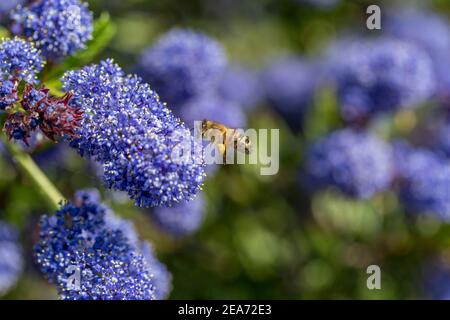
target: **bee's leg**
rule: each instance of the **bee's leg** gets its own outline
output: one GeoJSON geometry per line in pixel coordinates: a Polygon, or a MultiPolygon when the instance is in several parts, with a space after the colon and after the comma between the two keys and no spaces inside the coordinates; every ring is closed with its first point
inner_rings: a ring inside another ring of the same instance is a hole
{"type": "Polygon", "coordinates": [[[223,157],[223,164],[227,163],[226,162],[226,145],[224,144],[218,144],[217,147],[219,152],[223,157]]]}

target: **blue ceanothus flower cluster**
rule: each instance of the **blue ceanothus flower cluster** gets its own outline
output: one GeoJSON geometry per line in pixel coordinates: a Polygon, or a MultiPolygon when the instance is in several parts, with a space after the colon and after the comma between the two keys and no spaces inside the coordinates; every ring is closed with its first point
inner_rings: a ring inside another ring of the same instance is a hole
{"type": "Polygon", "coordinates": [[[265,96],[270,105],[278,112],[294,132],[299,131],[307,108],[311,105],[318,79],[318,70],[314,64],[300,57],[294,56],[290,56],[277,59],[265,68],[263,73],[262,80],[265,96]]]}
{"type": "Polygon", "coordinates": [[[432,151],[421,148],[415,148],[403,142],[398,142],[394,144],[396,186],[399,194],[400,200],[408,211],[414,213],[431,214],[440,219],[446,221],[450,220],[450,164],[449,160],[432,151]]]}
{"type": "Polygon", "coordinates": [[[41,70],[44,64],[39,50],[30,42],[21,39],[17,38],[2,41],[0,44],[0,74],[1,80],[0,99],[10,96],[15,86],[13,84],[14,80],[21,80],[33,84],[37,83],[37,75],[41,70]]]}
{"type": "Polygon", "coordinates": [[[262,86],[259,79],[259,72],[240,65],[231,64],[227,67],[220,80],[218,86],[218,95],[228,101],[233,102],[246,109],[250,109],[256,106],[260,101],[263,96],[262,86]]]}
{"type": "Polygon", "coordinates": [[[44,64],[39,52],[32,43],[26,41],[18,38],[4,40],[0,44],[0,111],[13,104],[19,101],[18,88],[19,81],[23,81],[34,84],[37,83],[37,74],[42,68],[44,64]]]}
{"type": "Polygon", "coordinates": [[[450,74],[448,70],[450,67],[450,61],[448,57],[450,54],[450,24],[446,18],[430,11],[422,9],[421,10],[409,8],[391,14],[386,20],[385,29],[392,36],[412,43],[420,47],[426,51],[432,59],[434,70],[438,80],[438,93],[439,97],[444,98],[448,102],[450,98],[450,74]]]}
{"type": "Polygon", "coordinates": [[[66,56],[74,54],[78,50],[85,48],[85,43],[91,39],[93,30],[92,23],[92,14],[88,9],[86,4],[76,0],[45,0],[41,1],[33,1],[28,4],[20,5],[12,12],[11,17],[14,22],[13,31],[35,43],[36,47],[40,49],[46,58],[52,60],[56,60],[66,56]]]}
{"type": "Polygon", "coordinates": [[[65,203],[53,216],[42,216],[40,223],[40,237],[34,248],[34,255],[41,270],[51,283],[55,284],[62,299],[71,300],[144,300],[162,298],[161,293],[156,294],[157,290],[167,293],[167,286],[164,282],[171,278],[167,273],[162,275],[166,280],[162,279],[163,287],[156,288],[156,274],[161,274],[161,265],[152,265],[156,260],[152,253],[147,251],[143,254],[141,250],[141,246],[133,227],[130,223],[119,218],[108,208],[100,203],[98,192],[90,190],[76,192],[73,202],[65,203]]]}
{"type": "Polygon", "coordinates": [[[201,33],[186,29],[176,29],[171,30],[157,39],[154,45],[143,51],[140,60],[140,64],[143,69],[145,77],[160,95],[163,100],[174,106],[178,106],[193,97],[198,96],[208,91],[217,84],[223,71],[225,70],[227,59],[222,46],[216,41],[201,33]]]}
{"type": "Polygon", "coordinates": [[[23,261],[21,245],[18,242],[18,235],[15,229],[6,223],[0,222],[0,296],[7,292],[17,281],[22,271],[24,262],[23,261]]]}
{"type": "Polygon", "coordinates": [[[142,52],[139,63],[141,74],[160,95],[162,100],[172,105],[174,112],[182,118],[190,128],[194,126],[193,120],[200,121],[207,118],[230,127],[237,125],[243,127],[246,121],[244,112],[240,109],[258,100],[252,94],[259,92],[252,86],[257,84],[256,80],[247,84],[247,80],[252,78],[251,72],[240,67],[241,72],[233,72],[232,66],[227,65],[226,55],[221,45],[216,41],[202,33],[187,29],[172,29],[163,35],[151,46],[142,52]]]}
{"type": "Polygon", "coordinates": [[[140,244],[140,249],[143,256],[145,260],[150,267],[150,271],[153,277],[153,281],[155,289],[154,293],[157,300],[162,300],[168,298],[169,294],[172,289],[172,276],[163,263],[159,262],[154,253],[153,247],[150,243],[146,241],[142,241],[140,244]]]}
{"type": "Polygon", "coordinates": [[[201,193],[194,200],[181,203],[171,208],[155,208],[149,215],[159,228],[163,231],[174,236],[184,236],[195,232],[200,226],[203,221],[205,212],[204,207],[204,199],[201,193]]]}
{"type": "Polygon", "coordinates": [[[403,108],[408,108],[416,106],[424,101],[435,93],[436,83],[431,60],[426,52],[412,44],[398,40],[386,38],[378,38],[374,40],[347,41],[345,45],[337,46],[334,51],[335,55],[331,57],[333,72],[336,83],[341,115],[346,122],[353,123],[364,123],[372,117],[381,113],[390,112],[403,108]]]}
{"type": "Polygon", "coordinates": [[[438,258],[440,259],[435,259],[427,264],[423,269],[421,288],[426,299],[439,300],[450,300],[450,286],[448,285],[450,282],[450,263],[444,258],[438,258]]]}
{"type": "Polygon", "coordinates": [[[0,2],[0,16],[2,16],[6,15],[13,9],[18,5],[24,1],[22,0],[3,0],[1,1],[0,2]]]}
{"type": "Polygon", "coordinates": [[[364,131],[358,131],[351,129],[343,129],[332,133],[316,141],[307,151],[304,168],[305,172],[303,177],[309,188],[315,190],[327,187],[334,187],[343,193],[352,197],[361,198],[366,198],[370,197],[376,193],[384,190],[390,185],[393,171],[392,161],[393,161],[391,146],[371,133],[364,131]]]}
{"type": "Polygon", "coordinates": [[[74,93],[70,104],[80,108],[84,114],[77,137],[70,143],[83,156],[92,158],[103,166],[103,175],[105,183],[108,188],[127,192],[137,206],[147,207],[162,206],[170,206],[183,200],[188,200],[194,197],[200,189],[204,178],[204,163],[201,148],[184,124],[160,101],[157,94],[137,76],[125,75],[119,66],[109,59],[94,65],[87,66],[80,70],[67,72],[62,79],[63,89],[74,93]],[[191,151],[189,159],[183,160],[174,156],[174,150],[184,149],[189,146],[191,151]]]}

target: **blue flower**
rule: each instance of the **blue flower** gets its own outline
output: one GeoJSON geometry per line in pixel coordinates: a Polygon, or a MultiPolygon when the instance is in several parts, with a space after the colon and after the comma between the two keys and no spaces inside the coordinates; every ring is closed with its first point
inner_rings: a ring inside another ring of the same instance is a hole
{"type": "Polygon", "coordinates": [[[32,43],[26,41],[18,38],[3,40],[0,44],[0,76],[4,79],[10,79],[15,78],[19,80],[23,80],[29,83],[37,83],[36,75],[42,68],[44,64],[40,55],[40,52],[34,47],[32,43]]]}
{"type": "Polygon", "coordinates": [[[239,105],[245,109],[249,109],[255,106],[262,98],[263,93],[257,72],[238,65],[232,65],[225,70],[218,85],[218,94],[226,100],[231,101],[239,105]]]}
{"type": "Polygon", "coordinates": [[[137,206],[169,206],[177,202],[192,198],[200,190],[204,177],[204,164],[201,146],[196,142],[187,128],[159,99],[158,95],[146,84],[142,83],[140,78],[133,76],[125,76],[120,68],[109,59],[97,65],[88,66],[78,71],[70,71],[62,78],[64,90],[73,92],[71,104],[80,108],[84,112],[77,138],[70,143],[83,156],[90,157],[103,165],[105,185],[109,188],[127,192],[137,206]],[[189,158],[179,158],[177,151],[186,150],[183,155],[189,158]]]}
{"type": "MultiPolygon", "coordinates": [[[[147,241],[140,241],[136,230],[132,222],[118,217],[115,215],[109,214],[105,216],[105,223],[110,228],[120,230],[134,248],[142,254],[146,265],[146,269],[152,278],[155,298],[159,300],[167,298],[171,290],[172,286],[171,282],[172,277],[165,265],[156,258],[152,245],[147,241]]],[[[97,191],[94,189],[81,192],[87,197],[91,197],[93,201],[98,202],[99,196],[97,191]]]]}
{"type": "Polygon", "coordinates": [[[43,1],[35,1],[27,6],[20,6],[10,15],[20,30],[19,33],[35,43],[37,47],[41,50],[46,58],[54,60],[65,56],[74,54],[78,50],[85,48],[85,43],[92,38],[92,15],[88,9],[86,4],[82,3],[78,0],[47,0],[43,1]]]}
{"type": "Polygon", "coordinates": [[[7,107],[19,101],[19,98],[17,92],[17,81],[6,80],[2,81],[0,79],[0,110],[3,110],[7,107]]]}
{"type": "Polygon", "coordinates": [[[51,283],[55,284],[62,299],[73,300],[139,300],[156,299],[153,277],[143,256],[122,228],[111,222],[112,211],[100,203],[98,193],[91,191],[77,192],[73,202],[65,204],[52,216],[42,216],[40,224],[40,239],[34,247],[35,258],[41,270],[51,283]]]}
{"type": "Polygon", "coordinates": [[[429,299],[436,300],[450,300],[450,267],[449,262],[442,259],[440,259],[426,265],[423,271],[422,284],[422,289],[425,297],[429,299]]]}
{"type": "Polygon", "coordinates": [[[263,74],[262,79],[265,96],[270,104],[282,117],[294,131],[298,131],[301,127],[302,120],[306,110],[312,101],[317,81],[317,72],[311,64],[298,57],[284,57],[276,60],[266,67],[263,74]]]}
{"type": "Polygon", "coordinates": [[[22,249],[18,243],[18,234],[12,227],[0,221],[0,295],[6,293],[17,281],[22,271],[23,267],[22,249]]]}
{"type": "Polygon", "coordinates": [[[412,41],[425,48],[431,54],[436,53],[450,51],[450,25],[444,16],[441,16],[433,12],[426,10],[414,8],[408,8],[406,9],[394,11],[386,22],[386,30],[391,34],[402,39],[412,41]]]}
{"type": "Polygon", "coordinates": [[[437,83],[440,94],[450,99],[450,67],[450,62],[448,58],[450,54],[450,24],[445,17],[430,11],[421,9],[421,10],[409,8],[402,10],[394,11],[387,19],[385,28],[389,34],[400,39],[411,42],[421,47],[429,54],[433,61],[435,73],[439,81],[437,83]]]}
{"type": "Polygon", "coordinates": [[[342,118],[349,122],[365,122],[373,115],[405,108],[413,107],[423,102],[435,93],[436,83],[431,60],[425,52],[412,44],[392,39],[379,38],[375,40],[367,41],[362,40],[353,42],[346,42],[346,45],[341,45],[332,58],[333,66],[342,118]]]}
{"type": "Polygon", "coordinates": [[[140,64],[143,71],[142,75],[157,91],[160,95],[162,100],[172,105],[176,106],[199,94],[203,93],[210,90],[216,86],[226,66],[226,57],[223,49],[219,43],[205,35],[191,30],[179,29],[172,29],[157,40],[154,45],[144,50],[140,58],[140,64]]]}
{"type": "Polygon", "coordinates": [[[443,156],[450,159],[450,142],[449,138],[450,132],[450,119],[449,114],[441,109],[437,112],[426,118],[424,122],[420,127],[422,129],[423,145],[430,149],[434,152],[443,156]]]}
{"type": "Polygon", "coordinates": [[[190,100],[185,104],[180,107],[179,114],[182,119],[189,127],[194,128],[194,121],[201,121],[205,119],[221,123],[231,128],[244,128],[246,121],[246,116],[241,107],[237,104],[229,100],[223,98],[216,94],[205,94],[190,100]]]}
{"type": "Polygon", "coordinates": [[[194,200],[182,203],[170,208],[156,208],[151,212],[150,216],[152,219],[161,230],[175,236],[184,236],[194,232],[200,227],[204,217],[204,201],[203,197],[200,193],[194,200]]]}
{"type": "Polygon", "coordinates": [[[336,188],[346,195],[358,198],[368,198],[377,192],[385,190],[390,184],[393,172],[392,167],[392,151],[389,145],[370,133],[363,131],[356,131],[349,129],[342,129],[320,139],[307,150],[304,168],[305,172],[304,181],[308,188],[314,190],[328,186],[336,188]]]}
{"type": "Polygon", "coordinates": [[[402,203],[407,210],[413,213],[426,214],[431,214],[440,219],[447,220],[450,218],[450,193],[449,189],[450,179],[450,164],[448,160],[429,150],[425,149],[414,148],[404,143],[397,143],[394,145],[396,181],[399,197],[402,203]]]}
{"type": "Polygon", "coordinates": [[[323,9],[328,8],[330,8],[335,6],[341,1],[339,0],[296,0],[297,3],[311,6],[315,8],[323,9]]]}
{"type": "Polygon", "coordinates": [[[0,1],[0,14],[3,15],[7,14],[19,4],[23,2],[23,0],[4,0],[0,1]]]}
{"type": "Polygon", "coordinates": [[[172,288],[172,277],[165,265],[157,260],[154,253],[153,248],[150,243],[146,241],[142,241],[140,244],[140,248],[146,262],[152,275],[153,275],[155,290],[155,295],[157,300],[162,300],[168,298],[169,295],[172,288]]]}

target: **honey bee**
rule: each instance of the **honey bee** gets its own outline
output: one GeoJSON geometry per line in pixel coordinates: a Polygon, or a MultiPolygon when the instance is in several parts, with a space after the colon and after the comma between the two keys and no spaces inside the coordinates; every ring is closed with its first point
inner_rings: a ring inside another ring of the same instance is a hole
{"type": "Polygon", "coordinates": [[[233,149],[246,154],[250,154],[252,151],[252,145],[249,137],[243,134],[235,129],[228,128],[224,125],[217,122],[212,121],[208,120],[203,120],[201,123],[201,127],[200,131],[203,140],[212,142],[216,144],[218,150],[225,160],[226,158],[227,148],[232,147],[233,149]],[[218,132],[223,138],[219,141],[215,141],[218,132]]]}

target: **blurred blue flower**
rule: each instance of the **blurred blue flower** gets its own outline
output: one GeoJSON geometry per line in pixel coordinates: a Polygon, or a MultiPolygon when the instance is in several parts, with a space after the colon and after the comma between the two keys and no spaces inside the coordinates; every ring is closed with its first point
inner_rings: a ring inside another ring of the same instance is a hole
{"type": "Polygon", "coordinates": [[[176,205],[176,206],[168,208],[156,208],[151,212],[150,216],[160,229],[175,236],[184,236],[194,232],[200,227],[204,217],[204,199],[202,194],[200,192],[196,198],[188,202],[184,202],[176,205]]]}
{"type": "Polygon", "coordinates": [[[412,107],[423,102],[435,93],[436,83],[431,61],[427,53],[412,44],[396,40],[383,38],[372,40],[348,41],[334,49],[331,59],[332,69],[336,83],[342,118],[349,122],[364,122],[374,115],[403,108],[412,107]]]}
{"type": "Polygon", "coordinates": [[[0,221],[0,295],[2,295],[12,288],[18,279],[22,271],[24,264],[22,254],[22,250],[18,241],[18,234],[12,227],[0,221]]]}
{"type": "Polygon", "coordinates": [[[150,243],[146,241],[142,241],[140,248],[146,262],[152,275],[155,288],[155,296],[157,300],[167,299],[169,295],[172,288],[172,277],[170,273],[167,269],[165,265],[160,262],[156,259],[155,254],[153,248],[150,243]]]}
{"type": "Polygon", "coordinates": [[[336,5],[341,1],[339,0],[296,0],[299,4],[303,4],[312,6],[318,8],[328,8],[332,7],[336,5]]]}
{"type": "Polygon", "coordinates": [[[253,108],[262,99],[263,93],[257,72],[238,65],[231,65],[224,72],[218,85],[218,93],[225,100],[231,101],[239,105],[245,109],[253,108]]]}
{"type": "Polygon", "coordinates": [[[385,30],[390,34],[401,39],[412,42],[427,51],[433,61],[434,67],[438,80],[439,93],[450,98],[450,62],[448,58],[450,54],[450,23],[445,17],[428,10],[413,8],[398,10],[394,11],[388,18],[385,24],[385,30]]]}
{"type": "Polygon", "coordinates": [[[246,115],[240,106],[232,101],[223,98],[216,94],[205,94],[190,100],[185,104],[180,107],[179,112],[181,118],[190,128],[194,128],[194,121],[201,121],[205,119],[221,123],[231,128],[244,128],[246,124],[246,115]]]}
{"type": "Polygon", "coordinates": [[[15,78],[19,80],[23,80],[29,83],[37,83],[36,75],[42,69],[44,62],[43,62],[39,52],[32,43],[18,38],[4,40],[0,44],[0,77],[4,79],[11,79],[15,78]]]}
{"type": "Polygon", "coordinates": [[[419,142],[424,146],[430,149],[434,152],[450,159],[450,117],[448,113],[442,111],[447,111],[444,109],[439,109],[436,113],[432,114],[422,122],[418,130],[415,131],[417,138],[415,139],[422,138],[419,142]]]}
{"type": "Polygon", "coordinates": [[[405,40],[410,40],[425,48],[430,54],[442,52],[448,52],[450,49],[450,25],[445,17],[429,10],[413,8],[404,8],[406,9],[394,11],[388,18],[385,25],[386,31],[395,36],[405,40]]]}
{"type": "Polygon", "coordinates": [[[424,294],[426,298],[434,300],[450,300],[450,265],[444,261],[433,261],[432,263],[428,263],[424,269],[423,276],[422,285],[422,289],[424,294]]]}
{"type": "Polygon", "coordinates": [[[191,98],[215,88],[226,66],[226,57],[223,49],[219,43],[205,35],[201,33],[185,29],[172,29],[162,36],[150,47],[144,50],[140,58],[140,65],[142,69],[142,75],[155,89],[160,95],[162,100],[175,108],[180,104],[184,103],[191,98]]]}
{"type": "Polygon", "coordinates": [[[4,15],[7,14],[19,4],[23,2],[23,0],[4,0],[0,1],[0,15],[4,15]]]}
{"type": "Polygon", "coordinates": [[[18,29],[17,33],[24,36],[35,43],[46,58],[54,60],[65,56],[74,54],[77,51],[85,48],[86,42],[92,38],[92,33],[93,29],[92,22],[93,18],[91,13],[88,9],[86,4],[76,0],[47,0],[43,1],[34,1],[28,5],[19,6],[11,15],[11,17],[15,23],[14,30],[18,29]]]}
{"type": "Polygon", "coordinates": [[[450,217],[450,164],[448,160],[429,150],[425,149],[414,148],[403,142],[398,142],[394,144],[396,185],[398,189],[399,197],[402,203],[407,210],[414,213],[431,214],[443,220],[448,220],[450,217]]]}
{"type": "Polygon", "coordinates": [[[346,195],[358,198],[368,198],[377,192],[384,191],[390,184],[393,172],[392,167],[392,151],[389,145],[375,136],[365,131],[356,131],[349,129],[342,129],[320,139],[316,142],[308,149],[305,157],[304,174],[302,181],[308,189],[313,190],[329,186],[336,188],[346,195]]]}
{"type": "MultiPolygon", "coordinates": [[[[171,282],[172,278],[170,273],[164,264],[163,264],[157,259],[152,246],[148,241],[140,241],[136,230],[133,223],[130,221],[122,219],[115,215],[111,214],[107,214],[105,217],[105,224],[110,228],[120,230],[128,240],[129,244],[131,245],[142,254],[146,265],[146,269],[152,278],[155,298],[158,300],[166,299],[171,291],[172,286],[171,282]]],[[[92,201],[98,201],[98,193],[94,190],[88,190],[88,193],[84,193],[89,197],[95,197],[92,201]]]]}
{"type": "Polygon", "coordinates": [[[155,299],[155,289],[153,280],[147,264],[143,256],[123,231],[122,227],[110,223],[107,216],[114,215],[110,210],[99,202],[99,196],[97,192],[91,190],[78,192],[75,196],[73,203],[64,204],[53,216],[42,216],[40,224],[40,238],[34,247],[35,258],[41,270],[51,283],[55,284],[62,299],[73,300],[140,300],[155,299]]]}
{"type": "Polygon", "coordinates": [[[72,141],[71,145],[83,156],[90,157],[103,165],[103,174],[105,183],[108,188],[127,192],[137,206],[169,206],[177,202],[192,198],[199,190],[204,180],[204,163],[200,145],[196,142],[188,129],[159,99],[158,95],[146,84],[142,83],[140,78],[133,76],[125,76],[120,68],[108,59],[96,65],[86,66],[82,70],[67,72],[62,79],[64,90],[73,91],[74,95],[70,103],[79,107],[84,113],[78,138],[72,141]],[[191,148],[190,159],[180,159],[176,157],[175,150],[185,150],[186,146],[191,148]]]}
{"type": "Polygon", "coordinates": [[[299,57],[286,57],[273,61],[264,71],[262,77],[262,84],[265,95],[268,101],[283,118],[294,131],[298,131],[301,127],[302,120],[306,110],[312,102],[317,81],[317,71],[311,63],[306,61],[299,57]]]}

